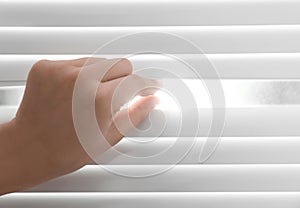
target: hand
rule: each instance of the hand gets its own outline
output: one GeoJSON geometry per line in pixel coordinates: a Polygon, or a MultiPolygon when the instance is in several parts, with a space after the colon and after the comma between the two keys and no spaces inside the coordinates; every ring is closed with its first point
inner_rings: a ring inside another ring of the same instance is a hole
{"type": "MultiPolygon", "coordinates": [[[[81,69],[88,59],[84,58],[80,59],[65,61],[51,61],[43,60],[36,63],[32,68],[29,74],[24,96],[15,118],[10,122],[0,128],[0,169],[5,171],[0,174],[0,195],[4,193],[22,190],[59,176],[67,174],[74,171],[91,162],[91,158],[84,150],[79,141],[74,128],[72,113],[72,97],[75,84],[81,69]],[[1,134],[1,130],[6,133],[1,134]]],[[[95,108],[97,120],[100,128],[108,142],[112,145],[116,144],[123,136],[123,132],[120,132],[113,121],[114,120],[123,125],[124,129],[130,131],[131,126],[126,118],[129,117],[133,126],[137,126],[143,121],[158,102],[157,98],[152,95],[156,90],[154,89],[147,89],[140,92],[143,97],[127,109],[116,111],[113,115],[111,112],[112,98],[118,85],[122,84],[127,87],[123,87],[119,94],[124,96],[117,97],[118,107],[127,102],[135,91],[149,86],[159,86],[158,82],[140,77],[132,74],[132,67],[130,62],[126,59],[107,59],[91,58],[88,63],[88,67],[93,70],[102,70],[101,65],[110,63],[111,67],[102,80],[99,80],[99,86],[95,100],[95,108]]],[[[105,150],[101,150],[100,154],[105,150]]]]}

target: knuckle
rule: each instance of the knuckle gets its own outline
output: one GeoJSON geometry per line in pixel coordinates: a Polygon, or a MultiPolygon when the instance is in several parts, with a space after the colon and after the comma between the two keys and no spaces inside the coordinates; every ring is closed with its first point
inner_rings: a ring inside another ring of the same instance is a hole
{"type": "Polygon", "coordinates": [[[52,62],[46,59],[42,59],[38,61],[34,64],[38,66],[43,66],[50,62],[52,62]]]}
{"type": "Polygon", "coordinates": [[[131,61],[125,58],[122,58],[120,62],[122,66],[122,67],[126,68],[126,71],[127,69],[129,73],[132,73],[133,69],[131,61]]]}
{"type": "Polygon", "coordinates": [[[45,72],[48,68],[48,63],[51,61],[46,60],[42,59],[44,60],[40,60],[33,65],[29,73],[29,78],[40,78],[43,74],[47,73],[45,72]]]}
{"type": "Polygon", "coordinates": [[[76,80],[76,79],[78,75],[78,69],[77,71],[75,67],[72,67],[62,61],[58,61],[40,60],[33,65],[29,73],[29,75],[28,79],[38,80],[43,81],[41,80],[47,81],[45,80],[54,81],[59,81],[68,82],[76,80]]]}
{"type": "Polygon", "coordinates": [[[34,64],[32,67],[31,71],[35,71],[33,72],[38,71],[42,68],[44,68],[48,65],[47,64],[49,61],[45,59],[41,59],[43,60],[40,60],[35,63],[34,64]]]}

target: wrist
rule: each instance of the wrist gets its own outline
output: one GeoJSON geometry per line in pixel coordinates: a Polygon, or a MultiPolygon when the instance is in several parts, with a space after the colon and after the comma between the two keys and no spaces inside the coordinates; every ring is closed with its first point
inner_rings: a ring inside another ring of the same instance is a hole
{"type": "Polygon", "coordinates": [[[18,151],[18,147],[14,146],[16,143],[16,139],[14,136],[15,131],[14,126],[14,120],[11,120],[13,121],[3,124],[0,125],[0,171],[1,169],[0,178],[0,195],[6,193],[13,192],[18,190],[22,187],[17,187],[21,184],[18,183],[19,176],[17,175],[19,174],[17,157],[18,151]]]}
{"type": "Polygon", "coordinates": [[[36,151],[40,151],[40,148],[34,147],[39,144],[32,139],[35,135],[30,135],[25,128],[20,128],[22,127],[16,123],[19,123],[15,119],[7,123],[0,125],[0,170],[4,170],[0,172],[0,195],[12,192],[20,191],[29,188],[42,182],[46,179],[44,179],[47,170],[44,166],[43,155],[39,153],[39,157],[36,156],[36,151]]]}

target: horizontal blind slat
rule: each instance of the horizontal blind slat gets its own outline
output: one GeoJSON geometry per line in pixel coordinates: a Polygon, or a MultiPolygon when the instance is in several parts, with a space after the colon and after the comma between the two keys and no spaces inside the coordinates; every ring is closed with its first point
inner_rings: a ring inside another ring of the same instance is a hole
{"type": "MultiPolygon", "coordinates": [[[[150,143],[140,142],[137,141],[147,141],[147,138],[134,138],[135,143],[132,140],[125,137],[113,149],[109,150],[103,154],[99,163],[105,165],[127,165],[137,164],[141,165],[162,164],[172,164],[176,163],[181,164],[199,164],[199,157],[201,150],[201,148],[206,140],[206,138],[198,137],[194,138],[188,137],[184,138],[168,137],[161,137],[150,143]],[[174,145],[178,145],[176,149],[172,149],[174,145]],[[180,139],[180,148],[177,143],[180,139]],[[115,150],[121,154],[116,155],[115,150]],[[169,154],[163,154],[165,150],[169,154]],[[156,155],[160,155],[157,157],[153,157],[156,155]],[[191,147],[189,148],[182,148],[184,147],[191,147]]],[[[204,164],[300,164],[300,137],[222,137],[215,152],[211,156],[204,164]]]]}
{"type": "Polygon", "coordinates": [[[125,207],[138,208],[142,207],[146,208],[161,207],[169,206],[175,208],[180,208],[184,207],[188,208],[203,207],[217,208],[221,207],[240,208],[240,207],[247,208],[267,208],[265,207],[280,208],[284,207],[293,208],[298,208],[300,203],[299,200],[300,194],[297,192],[282,192],[278,193],[272,192],[257,193],[249,192],[245,193],[235,192],[222,193],[218,192],[214,193],[198,193],[185,192],[175,193],[154,192],[148,193],[133,192],[129,193],[22,193],[14,194],[2,197],[1,202],[5,208],[15,208],[19,207],[26,208],[42,208],[51,208],[55,207],[66,208],[80,208],[84,207],[89,208],[106,208],[125,207]]]}
{"type": "MultiPolygon", "coordinates": [[[[214,65],[220,79],[300,79],[300,53],[257,53],[251,53],[249,54],[206,54],[202,56],[193,54],[179,54],[174,57],[181,59],[183,58],[189,62],[197,64],[204,65],[210,62],[214,65]]],[[[91,55],[83,54],[81,55],[0,55],[0,82],[17,81],[24,81],[27,79],[27,75],[33,64],[37,61],[42,59],[57,60],[65,60],[83,57],[89,57],[91,55]]],[[[182,78],[197,78],[196,75],[189,70],[185,70],[181,62],[162,55],[147,54],[128,57],[128,59],[132,62],[134,70],[145,68],[151,66],[159,66],[170,72],[175,74],[182,78]]],[[[150,69],[149,72],[145,71],[146,75],[153,78],[169,78],[165,74],[161,76],[153,73],[150,69]]],[[[121,57],[127,57],[123,54],[117,55],[103,55],[102,57],[110,58],[121,57]]],[[[202,72],[203,71],[198,71],[202,78],[216,78],[202,72]]]]}
{"type": "Polygon", "coordinates": [[[158,192],[162,191],[183,192],[233,192],[238,191],[243,192],[271,192],[300,191],[300,165],[181,165],[173,166],[168,165],[164,166],[146,165],[117,165],[97,167],[93,165],[89,165],[74,173],[42,184],[29,190],[29,192],[85,192],[158,192]],[[164,170],[165,167],[169,171],[153,176],[139,178],[133,177],[126,177],[130,173],[135,174],[148,173],[154,170],[164,170]],[[126,174],[121,176],[114,173],[126,174]]]}
{"type": "MultiPolygon", "coordinates": [[[[300,119],[300,110],[299,106],[267,106],[263,107],[236,108],[216,109],[213,110],[223,111],[225,112],[224,127],[222,132],[214,129],[210,130],[210,126],[212,119],[213,111],[210,109],[200,108],[196,110],[194,109],[189,109],[184,112],[181,118],[174,115],[174,111],[163,110],[168,122],[165,123],[161,118],[161,112],[157,110],[152,111],[151,115],[152,123],[156,125],[148,131],[129,133],[129,136],[137,137],[140,136],[158,136],[157,129],[165,124],[165,127],[163,131],[159,136],[166,137],[178,136],[178,129],[181,130],[179,135],[183,137],[194,136],[242,136],[246,137],[257,136],[300,136],[300,131],[299,127],[300,119]],[[198,132],[194,131],[192,127],[195,127],[194,121],[187,119],[191,116],[198,112],[199,124],[200,127],[198,132]],[[180,129],[178,120],[182,118],[183,123],[185,121],[185,128],[180,129]],[[191,125],[191,128],[187,127],[191,125]]],[[[150,125],[148,120],[141,124],[141,129],[147,129],[146,127],[150,125]]],[[[219,116],[215,119],[221,119],[219,116]]]]}
{"type": "Polygon", "coordinates": [[[202,0],[198,1],[194,0],[186,1],[173,0],[169,1],[149,0],[143,0],[139,1],[133,0],[126,1],[114,0],[102,0],[98,1],[90,0],[81,0],[71,1],[67,0],[53,1],[46,1],[32,0],[28,1],[12,0],[8,1],[2,0],[0,3],[0,26],[101,26],[124,26],[128,25],[135,26],[145,26],[162,25],[166,26],[175,25],[225,25],[260,24],[300,24],[300,13],[299,15],[300,2],[296,0],[278,0],[274,1],[262,0],[258,1],[248,0],[202,0]]]}
{"type": "Polygon", "coordinates": [[[93,54],[95,50],[112,40],[122,36],[139,32],[152,32],[151,36],[148,34],[145,40],[145,35],[136,36],[128,42],[101,51],[102,54],[114,54],[139,52],[148,51],[157,51],[163,53],[181,54],[199,52],[184,41],[178,42],[178,36],[194,43],[199,48],[206,53],[287,53],[300,52],[300,25],[286,26],[278,25],[276,26],[191,26],[182,27],[178,26],[170,27],[70,27],[0,27],[0,54],[93,54]],[[131,49],[125,47],[129,42],[131,49]],[[164,36],[152,34],[163,33],[164,36]],[[174,41],[177,41],[178,45],[174,45],[174,41]],[[165,35],[167,34],[173,34],[177,36],[165,35]]]}

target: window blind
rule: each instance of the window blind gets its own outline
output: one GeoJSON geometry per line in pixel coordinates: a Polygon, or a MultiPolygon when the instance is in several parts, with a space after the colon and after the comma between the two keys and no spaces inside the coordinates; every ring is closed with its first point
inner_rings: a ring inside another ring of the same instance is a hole
{"type": "MultiPolygon", "coordinates": [[[[105,167],[120,171],[135,173],[145,170],[169,166],[180,150],[176,149],[158,161],[150,158],[136,160],[116,155],[111,151],[106,151],[103,167],[90,164],[73,173],[45,183],[26,191],[7,195],[0,198],[0,207],[9,208],[22,207],[26,208],[45,207],[179,207],[279,207],[292,208],[300,206],[300,80],[300,1],[296,0],[159,0],[37,0],[0,0],[0,123],[13,118],[22,97],[27,75],[33,63],[41,58],[54,59],[70,59],[90,55],[101,45],[120,36],[137,32],[160,32],[178,35],[200,45],[207,57],[214,65],[221,79],[227,104],[224,130],[218,146],[214,153],[204,164],[199,164],[199,151],[206,141],[205,137],[212,113],[208,106],[210,100],[202,86],[193,85],[194,75],[188,72],[182,72],[180,64],[172,62],[165,58],[154,54],[145,54],[131,58],[134,69],[157,63],[180,75],[190,86],[197,99],[201,128],[196,138],[192,138],[189,131],[184,132],[182,138],[177,138],[174,132],[175,124],[171,121],[167,123],[167,130],[152,143],[134,143],[125,137],[115,148],[131,155],[152,155],[180,140],[184,146],[195,140],[193,147],[179,163],[164,173],[150,177],[134,178],[119,176],[107,171],[105,167]]],[[[166,43],[163,47],[178,57],[184,57],[191,62],[199,61],[196,55],[184,48],[166,43]]],[[[106,50],[104,57],[118,57],[130,52],[125,49],[106,50]]],[[[172,82],[171,78],[164,75],[150,73],[147,75],[157,78],[161,78],[168,82],[172,82]]],[[[150,131],[148,134],[131,135],[142,141],[156,132],[150,131]]],[[[214,82],[219,77],[203,76],[209,82],[214,82]]]]}

